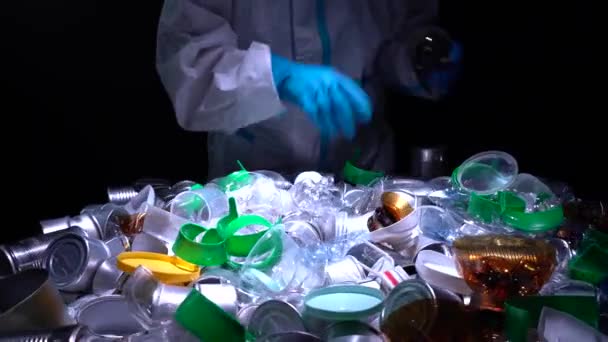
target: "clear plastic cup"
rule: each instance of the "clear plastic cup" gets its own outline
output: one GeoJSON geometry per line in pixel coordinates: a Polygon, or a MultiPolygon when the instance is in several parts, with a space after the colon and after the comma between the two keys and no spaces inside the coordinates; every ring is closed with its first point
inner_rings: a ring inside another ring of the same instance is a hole
{"type": "Polygon", "coordinates": [[[284,230],[282,226],[276,226],[268,231],[265,235],[261,237],[251,251],[240,271],[240,288],[261,298],[278,298],[303,288],[311,289],[322,285],[325,280],[324,272],[327,261],[325,254],[314,246],[310,248],[301,248],[284,230]]]}
{"type": "Polygon", "coordinates": [[[214,187],[204,187],[204,188],[183,192],[177,195],[173,200],[170,208],[170,212],[175,215],[196,223],[202,224],[204,226],[208,226],[213,220],[218,219],[224,216],[228,213],[228,199],[225,193],[218,188],[214,187]]]}
{"type": "Polygon", "coordinates": [[[458,229],[462,226],[457,220],[452,217],[448,211],[440,207],[434,206],[422,206],[418,208],[420,212],[419,230],[427,237],[437,241],[454,241],[459,235],[458,229]]]}
{"type": "Polygon", "coordinates": [[[518,165],[516,159],[508,153],[497,151],[487,151],[475,155],[466,160],[457,170],[456,175],[456,181],[461,188],[470,192],[474,192],[480,195],[489,195],[508,188],[515,180],[518,173],[518,165]]]}
{"type": "Polygon", "coordinates": [[[550,188],[544,183],[536,177],[529,174],[523,173],[518,175],[513,183],[508,189],[516,193],[526,202],[526,212],[533,212],[545,210],[549,208],[552,205],[558,204],[558,200],[550,188]]]}
{"type": "Polygon", "coordinates": [[[144,215],[142,231],[168,244],[169,248],[173,245],[179,234],[180,227],[189,221],[166,211],[145,203],[141,212],[144,215]]]}

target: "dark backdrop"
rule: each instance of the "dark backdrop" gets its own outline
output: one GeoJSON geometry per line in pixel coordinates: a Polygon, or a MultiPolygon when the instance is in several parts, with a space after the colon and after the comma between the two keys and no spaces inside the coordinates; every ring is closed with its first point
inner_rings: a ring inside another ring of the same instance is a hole
{"type": "MultiPolygon", "coordinates": [[[[18,137],[5,138],[5,166],[14,174],[5,182],[17,189],[8,193],[7,222],[0,239],[18,238],[34,233],[38,219],[75,214],[86,204],[104,202],[106,185],[126,184],[143,176],[205,181],[206,175],[205,135],[180,131],[154,68],[155,33],[162,0],[136,1],[26,1],[20,3],[17,10],[5,9],[2,15],[8,33],[3,54],[11,61],[5,64],[2,79],[9,91],[4,111],[6,133],[15,133],[18,137]]],[[[442,23],[465,47],[464,73],[451,96],[438,103],[430,103],[393,94],[390,109],[394,118],[406,118],[408,129],[399,135],[402,151],[415,144],[445,144],[449,146],[450,160],[453,166],[472,154],[487,149],[500,149],[512,153],[518,160],[522,171],[568,181],[581,197],[606,199],[606,148],[605,129],[599,122],[600,108],[592,108],[595,70],[590,60],[595,42],[592,35],[596,23],[589,15],[588,1],[564,4],[533,4],[529,3],[475,1],[442,1],[442,23]]]]}

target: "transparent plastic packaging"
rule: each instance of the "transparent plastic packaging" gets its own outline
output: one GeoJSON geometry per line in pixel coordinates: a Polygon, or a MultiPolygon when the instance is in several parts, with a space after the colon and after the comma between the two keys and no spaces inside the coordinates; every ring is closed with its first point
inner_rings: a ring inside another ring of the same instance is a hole
{"type": "Polygon", "coordinates": [[[281,298],[292,292],[300,292],[321,286],[325,280],[324,270],[327,263],[327,259],[325,253],[318,253],[319,249],[314,247],[308,248],[302,248],[288,235],[284,231],[283,226],[276,226],[268,231],[265,235],[261,237],[251,251],[240,272],[240,288],[261,298],[281,298]]]}
{"type": "Polygon", "coordinates": [[[487,151],[475,155],[466,160],[455,172],[456,180],[461,189],[481,195],[489,195],[508,188],[515,180],[518,173],[518,164],[514,157],[504,152],[498,151],[487,151]]]}
{"type": "Polygon", "coordinates": [[[422,206],[416,209],[420,211],[420,215],[419,228],[423,234],[427,237],[437,241],[443,241],[450,242],[459,237],[463,233],[459,230],[463,225],[455,219],[450,213],[450,212],[440,207],[434,206],[422,206]]]}
{"type": "Polygon", "coordinates": [[[124,207],[129,214],[135,214],[142,211],[144,205],[148,205],[153,206],[156,204],[156,197],[154,189],[152,186],[148,185],[142,189],[139,193],[128,202],[124,207]]]}
{"type": "Polygon", "coordinates": [[[327,211],[338,211],[342,206],[342,194],[338,187],[335,186],[332,178],[324,177],[319,181],[309,178],[307,178],[295,183],[293,187],[290,190],[294,202],[299,209],[313,213],[323,209],[327,211]]]}
{"type": "Polygon", "coordinates": [[[173,245],[179,234],[180,227],[188,222],[187,220],[172,214],[166,211],[148,204],[144,204],[141,212],[144,216],[143,218],[142,231],[162,241],[166,242],[169,247],[173,245]]]}
{"type": "Polygon", "coordinates": [[[170,212],[175,215],[192,222],[200,224],[207,227],[214,221],[224,217],[228,212],[228,197],[219,188],[211,187],[206,187],[198,189],[183,192],[177,195],[173,200],[171,204],[170,212]]]}
{"type": "Polygon", "coordinates": [[[525,212],[534,212],[546,210],[559,203],[559,199],[554,195],[550,188],[536,177],[526,173],[522,173],[517,175],[517,176],[513,183],[509,187],[510,190],[516,193],[525,201],[526,205],[525,212]]]}

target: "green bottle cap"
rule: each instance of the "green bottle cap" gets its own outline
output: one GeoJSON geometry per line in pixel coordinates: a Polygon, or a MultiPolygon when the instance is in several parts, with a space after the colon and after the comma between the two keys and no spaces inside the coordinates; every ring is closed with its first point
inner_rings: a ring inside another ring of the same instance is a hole
{"type": "Polygon", "coordinates": [[[548,231],[556,228],[564,221],[563,209],[561,205],[543,211],[528,213],[525,212],[525,201],[515,193],[508,191],[502,191],[495,195],[479,195],[475,193],[471,193],[469,200],[467,211],[470,215],[486,223],[492,222],[495,219],[499,218],[507,225],[518,230],[530,233],[539,233],[548,231]]]}
{"type": "Polygon", "coordinates": [[[220,235],[216,229],[210,229],[194,224],[186,224],[181,227],[178,236],[172,248],[176,256],[191,263],[201,266],[218,266],[224,264],[228,259],[226,252],[224,240],[220,235]],[[194,241],[199,234],[204,234],[202,238],[201,242],[194,241]]]}
{"type": "Polygon", "coordinates": [[[244,342],[252,339],[245,329],[237,320],[199,292],[193,289],[177,309],[175,316],[175,320],[184,328],[197,337],[202,341],[209,342],[244,342]]]}
{"type": "Polygon", "coordinates": [[[262,217],[255,215],[245,215],[237,218],[230,222],[227,228],[224,232],[225,236],[229,236],[226,247],[229,255],[235,256],[246,257],[257,242],[267,231],[267,229],[251,234],[241,235],[233,235],[240,230],[248,226],[262,226],[268,228],[270,228],[274,225],[262,217]]]}

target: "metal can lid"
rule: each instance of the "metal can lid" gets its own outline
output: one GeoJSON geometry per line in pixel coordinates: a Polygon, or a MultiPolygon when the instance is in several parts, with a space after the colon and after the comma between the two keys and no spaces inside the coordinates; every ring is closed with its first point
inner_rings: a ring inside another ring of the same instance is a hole
{"type": "Polygon", "coordinates": [[[69,284],[78,278],[83,273],[87,263],[88,255],[89,251],[87,243],[84,237],[74,234],[66,234],[54,242],[49,246],[46,264],[50,277],[60,289],[69,284]]]}
{"type": "Polygon", "coordinates": [[[265,336],[255,341],[270,342],[320,342],[321,340],[316,336],[306,332],[300,331],[292,331],[290,332],[283,332],[266,336],[265,336]]]}
{"type": "Polygon", "coordinates": [[[327,341],[338,342],[356,341],[365,342],[383,342],[384,340],[381,336],[380,332],[371,326],[365,323],[357,321],[343,321],[331,324],[327,329],[323,335],[323,340],[327,341]]]}
{"type": "Polygon", "coordinates": [[[105,296],[94,299],[87,303],[76,313],[75,317],[78,323],[88,326],[91,331],[97,334],[109,337],[120,337],[129,335],[143,331],[144,329],[141,325],[129,312],[128,304],[124,296],[117,295],[105,296]]]}
{"type": "Polygon", "coordinates": [[[416,279],[410,279],[402,282],[393,289],[386,298],[384,307],[381,312],[380,319],[381,326],[387,322],[393,313],[409,306],[411,312],[408,311],[405,315],[409,321],[409,324],[423,331],[431,325],[437,313],[436,303],[436,297],[433,289],[429,284],[424,281],[416,279]],[[430,305],[410,306],[411,303],[427,301],[430,305]]]}
{"type": "Polygon", "coordinates": [[[296,331],[306,331],[303,321],[298,311],[291,304],[278,300],[271,300],[265,302],[258,306],[252,314],[248,324],[248,330],[256,336],[264,336],[281,332],[296,331]]]}
{"type": "Polygon", "coordinates": [[[236,316],[238,320],[242,325],[247,326],[249,323],[251,319],[252,314],[253,314],[259,305],[249,305],[244,307],[239,310],[236,316]]]}

